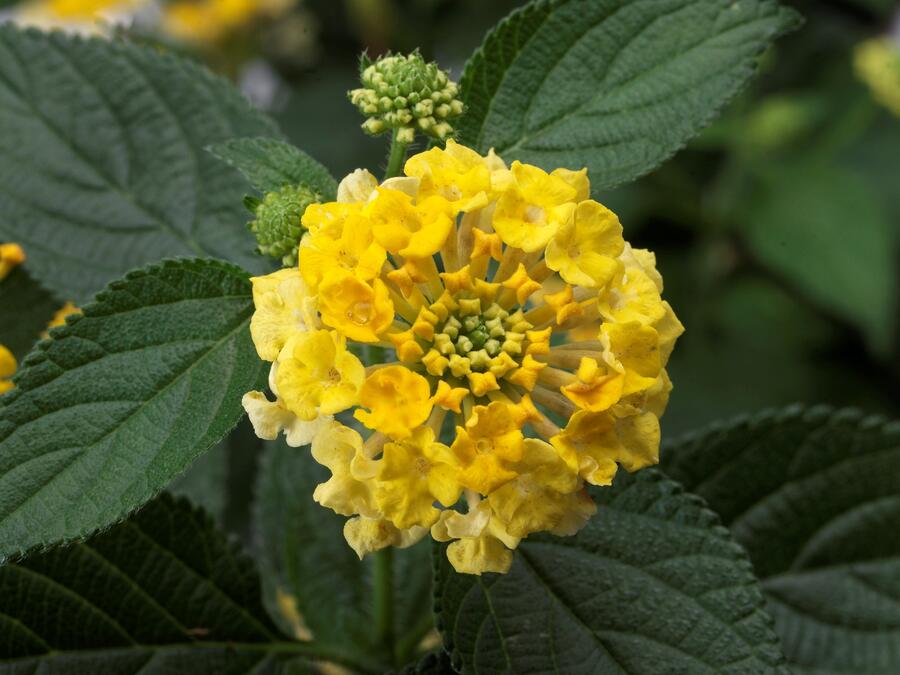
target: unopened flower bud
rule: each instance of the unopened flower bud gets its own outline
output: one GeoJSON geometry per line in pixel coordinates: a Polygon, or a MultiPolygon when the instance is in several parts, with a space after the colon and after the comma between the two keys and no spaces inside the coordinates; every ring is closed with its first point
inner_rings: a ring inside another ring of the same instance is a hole
{"type": "Polygon", "coordinates": [[[367,119],[361,127],[368,133],[374,135],[397,129],[399,142],[411,143],[417,130],[429,136],[442,140],[452,135],[455,129],[447,121],[458,116],[464,112],[464,103],[457,98],[458,86],[434,63],[426,63],[417,51],[407,55],[386,55],[373,62],[363,56],[360,76],[362,87],[349,92],[349,99],[367,119]]]}
{"type": "Polygon", "coordinates": [[[257,238],[258,250],[261,254],[281,259],[284,266],[291,266],[297,263],[297,249],[303,233],[301,222],[302,215],[310,204],[319,201],[319,195],[304,186],[289,186],[275,192],[267,193],[263,200],[254,205],[255,219],[247,225],[257,238]]]}

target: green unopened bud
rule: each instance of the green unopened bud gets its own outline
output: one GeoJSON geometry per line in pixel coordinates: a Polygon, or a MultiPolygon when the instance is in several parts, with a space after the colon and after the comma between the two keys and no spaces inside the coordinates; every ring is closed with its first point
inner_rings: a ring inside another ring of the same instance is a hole
{"type": "Polygon", "coordinates": [[[262,201],[255,204],[255,219],[247,225],[255,235],[258,245],[258,250],[261,254],[281,259],[285,267],[297,264],[297,250],[303,231],[301,220],[303,213],[310,204],[319,201],[319,195],[304,186],[286,186],[279,191],[267,193],[262,201]]]}
{"type": "Polygon", "coordinates": [[[408,55],[388,55],[380,57],[374,62],[363,56],[360,66],[360,76],[362,87],[349,92],[349,99],[367,119],[362,128],[369,134],[376,135],[391,130],[398,130],[398,140],[404,143],[411,143],[417,130],[441,141],[455,132],[448,120],[463,114],[465,104],[457,98],[458,86],[450,80],[447,73],[440,70],[436,63],[426,63],[416,50],[408,55]]]}

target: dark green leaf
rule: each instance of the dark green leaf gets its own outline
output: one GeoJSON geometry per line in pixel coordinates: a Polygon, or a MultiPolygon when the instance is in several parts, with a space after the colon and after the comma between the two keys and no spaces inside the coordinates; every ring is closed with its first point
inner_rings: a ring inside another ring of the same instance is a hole
{"type": "Polygon", "coordinates": [[[325,167],[307,154],[290,144],[270,138],[245,138],[232,140],[212,146],[209,150],[216,156],[242,172],[254,188],[264,193],[278,190],[287,185],[305,185],[320,195],[323,201],[336,199],[337,183],[325,167]]]}
{"type": "MultiPolygon", "coordinates": [[[[373,644],[374,632],[371,557],[361,562],[343,538],[343,518],[313,502],[312,495],[315,485],[328,479],[329,471],[313,461],[308,448],[292,448],[281,442],[267,444],[257,488],[257,525],[262,540],[261,558],[270,606],[278,605],[274,600],[278,590],[294,597],[305,624],[316,641],[331,644],[351,643],[363,654],[382,654],[383,645],[373,644]]],[[[431,627],[431,577],[430,550],[426,541],[409,549],[394,551],[395,629],[401,659],[411,659],[421,639],[431,627]]]]}
{"type": "Polygon", "coordinates": [[[176,500],[164,494],[127,520],[85,542],[58,548],[0,568],[0,674],[43,673],[100,673],[112,675],[159,675],[181,673],[220,675],[278,673],[278,663],[268,650],[269,643],[281,639],[262,607],[258,576],[252,562],[215,530],[209,518],[183,500],[176,500]]]}
{"type": "Polygon", "coordinates": [[[56,300],[31,277],[25,267],[19,267],[0,283],[0,343],[12,351],[17,359],[22,359],[37,341],[56,311],[61,307],[62,303],[56,300]]]}
{"type": "Polygon", "coordinates": [[[539,536],[521,543],[509,574],[477,577],[454,573],[441,549],[437,549],[436,610],[445,645],[461,663],[463,673],[638,673],[642,674],[786,673],[781,654],[747,557],[702,502],[656,472],[647,469],[634,476],[620,474],[612,488],[594,490],[599,512],[576,537],[539,536]]]}
{"type": "Polygon", "coordinates": [[[665,470],[708,501],[746,548],[757,571],[786,654],[795,672],[835,675],[870,675],[900,672],[900,492],[900,423],[869,417],[850,410],[836,411],[823,407],[807,409],[797,406],[719,425],[665,447],[662,454],[665,470]]]}
{"type": "Polygon", "coordinates": [[[507,160],[520,159],[550,169],[562,166],[573,168],[588,167],[594,188],[607,188],[643,175],[668,158],[712,119],[753,74],[760,54],[776,36],[798,25],[797,14],[769,0],[536,0],[499,23],[469,62],[461,80],[463,99],[470,108],[459,124],[461,141],[485,153],[491,146],[507,160]]]}
{"type": "Polygon", "coordinates": [[[898,297],[897,231],[869,183],[859,176],[831,163],[785,161],[764,166],[757,187],[749,192],[735,214],[751,250],[763,264],[788,280],[819,304],[859,326],[876,349],[886,351],[891,336],[898,297]]]}
{"type": "Polygon", "coordinates": [[[449,655],[443,650],[439,650],[431,653],[424,656],[417,662],[408,666],[401,671],[399,675],[453,675],[457,672],[452,668],[449,655]]]}
{"type": "Polygon", "coordinates": [[[247,273],[227,263],[199,260],[170,261],[133,272],[112,284],[65,327],[58,328],[27,357],[16,378],[17,387],[6,395],[0,414],[0,559],[42,545],[78,538],[117,521],[158,492],[236,424],[241,415],[240,395],[265,383],[265,367],[257,356],[247,329],[253,306],[247,273]]]}
{"type": "Polygon", "coordinates": [[[209,144],[240,136],[278,135],[273,123],[252,109],[231,85],[191,62],[123,42],[26,31],[7,25],[0,27],[0,203],[0,237],[21,244],[28,254],[31,273],[61,298],[82,302],[110,281],[139,266],[172,256],[207,256],[229,259],[256,271],[262,271],[266,262],[253,254],[254,240],[246,228],[241,198],[245,184],[239,174],[202,150],[209,144]]]}

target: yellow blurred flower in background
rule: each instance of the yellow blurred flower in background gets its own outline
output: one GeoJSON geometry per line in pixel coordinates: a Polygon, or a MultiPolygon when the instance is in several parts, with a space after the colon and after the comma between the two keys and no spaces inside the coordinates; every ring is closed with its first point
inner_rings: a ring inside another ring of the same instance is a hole
{"type": "Polygon", "coordinates": [[[17,369],[17,362],[11,351],[0,343],[0,394],[12,389],[14,386],[11,380],[17,369]]]}
{"type": "Polygon", "coordinates": [[[900,42],[888,37],[866,40],[856,48],[854,56],[854,64],[858,78],[868,85],[874,98],[900,118],[900,42]]]}
{"type": "Polygon", "coordinates": [[[26,260],[26,256],[24,251],[18,244],[10,243],[4,243],[0,245],[0,282],[4,279],[18,266],[26,260]]]}
{"type": "Polygon", "coordinates": [[[164,5],[162,24],[163,32],[177,40],[188,43],[211,44],[220,42],[238,30],[244,28],[258,20],[275,18],[285,13],[295,5],[295,0],[175,0],[164,5]]]}
{"type": "Polygon", "coordinates": [[[152,0],[29,0],[17,6],[13,18],[17,23],[44,29],[58,29],[81,34],[103,34],[113,26],[130,24],[138,12],[152,4],[152,0]]]}

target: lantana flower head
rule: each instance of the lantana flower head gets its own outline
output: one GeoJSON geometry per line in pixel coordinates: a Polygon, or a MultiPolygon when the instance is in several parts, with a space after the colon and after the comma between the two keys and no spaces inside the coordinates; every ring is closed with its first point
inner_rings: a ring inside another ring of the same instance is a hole
{"type": "Polygon", "coordinates": [[[485,157],[451,140],[445,146],[414,155],[405,164],[405,175],[379,183],[363,169],[342,180],[336,202],[310,205],[301,219],[307,231],[299,247],[299,266],[253,279],[256,310],[250,328],[260,357],[272,362],[271,401],[261,392],[248,392],[243,402],[259,436],[271,439],[283,430],[290,445],[311,444],[312,456],[333,474],[313,495],[319,503],[349,517],[344,535],[360,556],[384,547],[410,545],[426,534],[449,543],[447,555],[457,572],[507,572],[517,543],[538,531],[570,536],[579,530],[597,509],[585,485],[610,485],[619,466],[631,472],[658,462],[659,422],[672,387],[664,367],[682,326],[661,295],[662,285],[653,254],[627,245],[617,215],[591,198],[586,171],[545,170],[516,161],[509,167],[492,152],[485,157]]]}

